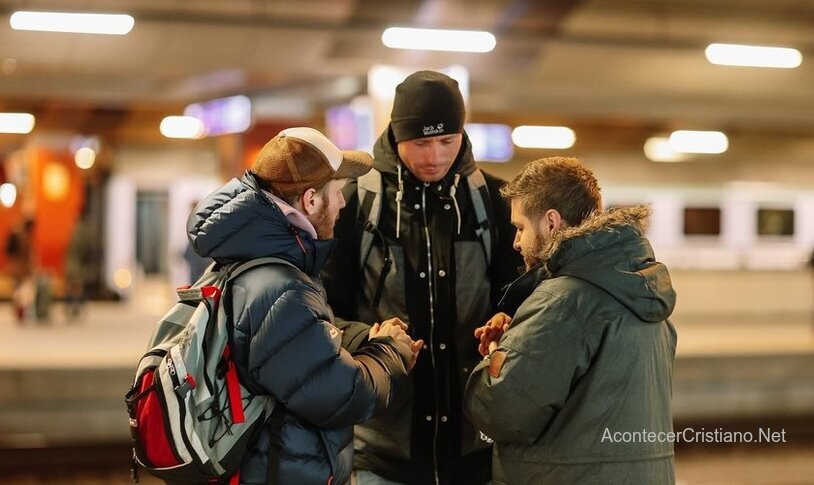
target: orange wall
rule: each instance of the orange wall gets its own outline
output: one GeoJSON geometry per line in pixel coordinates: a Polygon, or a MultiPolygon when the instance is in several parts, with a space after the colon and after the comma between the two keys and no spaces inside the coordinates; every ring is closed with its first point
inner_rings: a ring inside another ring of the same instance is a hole
{"type": "MultiPolygon", "coordinates": [[[[84,199],[84,183],[80,170],[75,166],[72,155],[68,152],[50,150],[36,147],[27,149],[26,154],[28,169],[28,179],[27,186],[18,188],[18,199],[12,208],[0,208],[0,242],[4,250],[8,235],[24,218],[21,209],[25,203],[26,207],[34,207],[33,216],[35,221],[34,238],[37,266],[56,275],[60,275],[64,272],[65,254],[84,199]],[[59,197],[50,196],[45,189],[45,179],[50,163],[64,168],[63,173],[67,173],[67,190],[59,197]]],[[[5,252],[0,253],[0,269],[5,269],[6,263],[5,252]]]]}
{"type": "Polygon", "coordinates": [[[84,184],[80,171],[76,166],[70,153],[50,151],[43,149],[34,149],[31,162],[32,169],[30,183],[34,183],[33,192],[36,198],[35,227],[35,243],[40,266],[49,269],[61,275],[64,269],[65,254],[84,199],[84,184]],[[50,198],[44,189],[44,179],[46,166],[53,163],[64,167],[69,175],[68,192],[58,199],[50,198]]]}

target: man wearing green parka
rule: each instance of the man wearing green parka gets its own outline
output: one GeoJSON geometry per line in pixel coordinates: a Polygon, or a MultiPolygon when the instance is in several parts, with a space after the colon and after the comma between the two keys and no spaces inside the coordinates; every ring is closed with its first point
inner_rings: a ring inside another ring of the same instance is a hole
{"type": "Polygon", "coordinates": [[[465,392],[465,411],[475,425],[495,442],[493,457],[493,483],[498,484],[674,484],[674,452],[668,433],[672,433],[671,386],[677,332],[668,320],[676,301],[667,268],[656,260],[643,230],[650,210],[641,206],[602,211],[600,189],[594,175],[576,159],[555,157],[530,162],[501,192],[511,204],[511,221],[517,230],[514,246],[524,257],[526,272],[509,286],[500,305],[501,312],[475,332],[486,358],[473,370],[465,392]]]}

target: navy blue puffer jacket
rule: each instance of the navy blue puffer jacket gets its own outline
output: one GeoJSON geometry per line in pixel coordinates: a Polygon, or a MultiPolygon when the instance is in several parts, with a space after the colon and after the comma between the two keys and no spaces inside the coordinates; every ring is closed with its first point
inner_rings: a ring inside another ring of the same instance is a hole
{"type": "MultiPolygon", "coordinates": [[[[333,316],[318,274],[331,252],[334,242],[311,239],[309,234],[291,225],[277,205],[260,190],[254,175],[248,172],[240,179],[233,179],[201,202],[188,220],[187,231],[191,243],[198,254],[226,263],[264,257],[276,257],[291,262],[296,268],[281,264],[261,266],[246,272],[234,280],[231,293],[234,325],[233,351],[242,382],[256,393],[272,395],[287,407],[281,436],[281,455],[277,476],[278,484],[347,483],[351,472],[353,425],[367,421],[376,411],[386,408],[394,389],[406,378],[406,366],[411,356],[409,347],[390,338],[375,339],[352,355],[340,347],[341,334],[332,323],[333,316]]],[[[266,482],[269,435],[265,428],[245,457],[241,467],[241,483],[261,484],[266,482]]]]}

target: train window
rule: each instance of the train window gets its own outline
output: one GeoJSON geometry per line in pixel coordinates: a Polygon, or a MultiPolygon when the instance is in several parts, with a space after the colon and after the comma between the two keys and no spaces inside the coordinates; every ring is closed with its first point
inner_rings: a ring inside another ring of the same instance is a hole
{"type": "Polygon", "coordinates": [[[720,235],[721,221],[721,210],[717,207],[686,207],[684,210],[684,234],[694,236],[716,236],[720,235]]]}
{"type": "Polygon", "coordinates": [[[757,231],[759,236],[782,236],[786,237],[794,235],[794,209],[788,209],[764,208],[759,208],[757,212],[757,231]]]}

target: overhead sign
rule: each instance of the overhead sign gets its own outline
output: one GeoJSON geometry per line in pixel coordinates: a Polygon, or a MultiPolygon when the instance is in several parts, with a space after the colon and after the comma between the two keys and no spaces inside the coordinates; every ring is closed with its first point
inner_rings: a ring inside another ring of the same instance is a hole
{"type": "Polygon", "coordinates": [[[251,113],[251,101],[247,96],[238,95],[189,105],[184,109],[184,115],[199,119],[204,124],[204,136],[214,136],[226,134],[239,133],[246,131],[251,125],[252,118],[251,113]]]}

